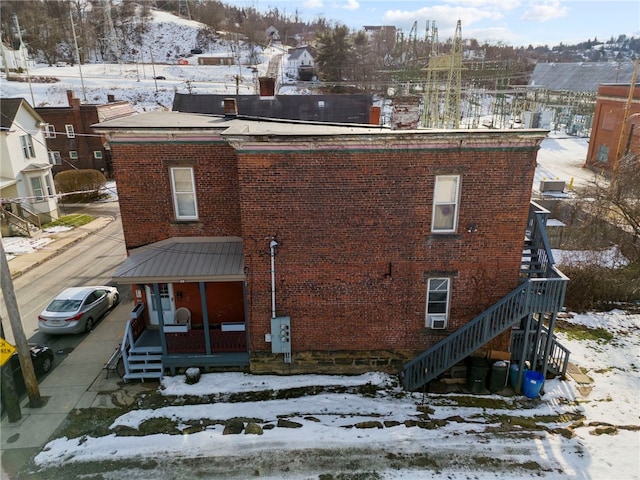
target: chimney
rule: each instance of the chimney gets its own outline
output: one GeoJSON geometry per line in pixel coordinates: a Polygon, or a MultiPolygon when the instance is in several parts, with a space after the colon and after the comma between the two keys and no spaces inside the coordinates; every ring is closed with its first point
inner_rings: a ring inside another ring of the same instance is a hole
{"type": "Polygon", "coordinates": [[[275,79],[271,77],[259,77],[259,91],[260,97],[275,97],[275,79]]]}
{"type": "Polygon", "coordinates": [[[224,101],[224,108],[223,106],[224,116],[227,118],[232,118],[237,117],[238,113],[236,99],[234,98],[225,98],[224,101]]]}
{"type": "Polygon", "coordinates": [[[71,90],[67,90],[66,92],[68,101],[68,105],[71,107],[73,106],[74,92],[71,90]]]}
{"type": "Polygon", "coordinates": [[[107,97],[107,101],[108,103],[112,103],[115,102],[115,96],[112,94],[108,94],[107,97]]]}
{"type": "Polygon", "coordinates": [[[380,107],[376,106],[372,106],[370,107],[369,120],[369,124],[374,125],[380,125],[381,109],[380,107]]]}

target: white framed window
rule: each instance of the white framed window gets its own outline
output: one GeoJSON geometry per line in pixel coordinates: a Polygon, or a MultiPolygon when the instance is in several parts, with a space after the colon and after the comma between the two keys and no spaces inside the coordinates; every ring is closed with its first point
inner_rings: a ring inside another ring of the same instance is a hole
{"type": "Polygon", "coordinates": [[[32,138],[31,134],[28,134],[20,136],[20,140],[24,158],[26,159],[35,158],[35,152],[32,138]]]}
{"type": "Polygon", "coordinates": [[[50,124],[46,124],[44,127],[44,132],[45,138],[56,138],[56,134],[54,125],[50,124]]]}
{"type": "Polygon", "coordinates": [[[75,135],[74,126],[70,124],[66,124],[65,127],[66,134],[68,138],[75,138],[75,135]]]}
{"type": "Polygon", "coordinates": [[[69,155],[70,159],[75,160],[79,159],[78,158],[78,153],[79,152],[71,150],[73,151],[69,151],[69,155]]]}
{"type": "Polygon", "coordinates": [[[42,201],[44,196],[44,191],[42,186],[42,182],[40,177],[33,177],[30,179],[31,183],[32,191],[36,201],[42,201]]]}
{"type": "Polygon", "coordinates": [[[98,159],[98,160],[103,158],[103,152],[99,150],[93,152],[94,159],[98,159]]]}
{"type": "Polygon", "coordinates": [[[45,174],[45,182],[47,193],[48,196],[52,196],[54,193],[53,185],[52,180],[50,173],[46,173],[48,174],[45,174]]]}
{"type": "Polygon", "coordinates": [[[177,220],[197,220],[198,218],[196,194],[193,168],[187,167],[175,167],[170,169],[171,177],[172,192],[175,214],[177,220]]]}
{"type": "Polygon", "coordinates": [[[433,233],[451,233],[455,232],[457,227],[460,179],[460,175],[442,175],[435,177],[434,198],[431,228],[433,233]]]}
{"type": "Polygon", "coordinates": [[[426,318],[426,327],[434,329],[442,329],[446,328],[448,322],[449,310],[450,286],[451,283],[449,278],[431,278],[428,280],[427,293],[426,318]]]}
{"type": "Polygon", "coordinates": [[[61,155],[59,151],[49,151],[48,153],[49,159],[49,163],[53,165],[61,165],[62,161],[61,160],[61,155]]]}

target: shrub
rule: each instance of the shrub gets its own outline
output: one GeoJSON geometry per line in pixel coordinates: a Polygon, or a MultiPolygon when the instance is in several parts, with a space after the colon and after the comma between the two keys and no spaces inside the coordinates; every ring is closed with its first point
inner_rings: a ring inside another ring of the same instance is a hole
{"type": "Polygon", "coordinates": [[[54,179],[58,194],[67,194],[62,197],[62,202],[77,202],[97,200],[102,196],[101,190],[106,183],[106,177],[99,171],[91,169],[81,169],[77,170],[69,170],[63,171],[57,174],[54,179]]]}
{"type": "Polygon", "coordinates": [[[637,263],[621,268],[613,269],[591,264],[576,266],[561,266],[562,272],[569,277],[565,301],[566,307],[573,311],[582,312],[589,310],[607,310],[627,304],[633,304],[640,299],[640,267],[637,263]]]}

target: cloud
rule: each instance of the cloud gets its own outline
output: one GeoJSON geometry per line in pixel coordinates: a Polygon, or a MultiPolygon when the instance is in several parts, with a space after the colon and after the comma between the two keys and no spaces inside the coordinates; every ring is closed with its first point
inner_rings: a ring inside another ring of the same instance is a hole
{"type": "Polygon", "coordinates": [[[347,0],[346,3],[335,3],[332,7],[339,9],[352,11],[357,10],[360,8],[360,3],[356,0],[347,0]]]}
{"type": "Polygon", "coordinates": [[[303,7],[308,8],[322,8],[323,6],[323,1],[321,0],[308,0],[304,2],[303,3],[303,7]]]}
{"type": "Polygon", "coordinates": [[[521,19],[526,21],[543,22],[567,16],[569,12],[568,8],[561,5],[560,0],[556,0],[542,4],[537,3],[530,6],[528,10],[521,16],[521,19]]]}

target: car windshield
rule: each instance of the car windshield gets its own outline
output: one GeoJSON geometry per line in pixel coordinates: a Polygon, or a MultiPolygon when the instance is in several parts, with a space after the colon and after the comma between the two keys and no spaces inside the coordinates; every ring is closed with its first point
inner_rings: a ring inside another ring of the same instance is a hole
{"type": "Polygon", "coordinates": [[[47,308],[48,311],[55,312],[73,312],[78,310],[82,302],[78,300],[69,300],[57,299],[52,301],[50,305],[47,308]]]}

